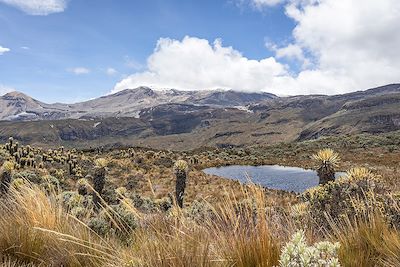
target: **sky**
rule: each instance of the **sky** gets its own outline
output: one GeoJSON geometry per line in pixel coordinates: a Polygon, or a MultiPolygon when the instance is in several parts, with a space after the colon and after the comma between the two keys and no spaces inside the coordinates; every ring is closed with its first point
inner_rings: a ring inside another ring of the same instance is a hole
{"type": "Polygon", "coordinates": [[[394,0],[176,0],[0,0],[0,95],[16,89],[44,102],[77,102],[139,86],[149,86],[156,89],[171,88],[182,90],[231,89],[242,91],[269,92],[281,95],[314,94],[337,94],[366,89],[386,84],[400,82],[400,1],[394,0]]]}

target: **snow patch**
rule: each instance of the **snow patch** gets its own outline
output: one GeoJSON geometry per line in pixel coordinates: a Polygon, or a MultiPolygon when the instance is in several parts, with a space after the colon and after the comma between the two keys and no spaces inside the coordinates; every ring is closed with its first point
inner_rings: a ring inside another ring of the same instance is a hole
{"type": "Polygon", "coordinates": [[[38,116],[37,115],[33,113],[24,112],[20,112],[20,113],[12,115],[5,117],[5,120],[12,120],[29,119],[33,119],[38,116]]]}
{"type": "Polygon", "coordinates": [[[247,106],[236,106],[233,108],[235,108],[239,110],[245,111],[249,113],[254,113],[254,111],[249,109],[247,106]]]}

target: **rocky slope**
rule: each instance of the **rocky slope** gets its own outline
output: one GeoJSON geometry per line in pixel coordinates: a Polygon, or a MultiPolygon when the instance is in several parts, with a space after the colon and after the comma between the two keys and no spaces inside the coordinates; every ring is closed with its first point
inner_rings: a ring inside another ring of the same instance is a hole
{"type": "Polygon", "coordinates": [[[333,96],[316,95],[306,96],[278,97],[268,94],[250,94],[227,91],[185,92],[170,90],[160,92],[145,88],[121,91],[115,94],[84,102],[71,105],[59,104],[45,104],[18,93],[11,93],[2,97],[0,104],[2,118],[24,120],[26,121],[0,121],[0,141],[4,141],[11,135],[23,142],[35,143],[41,145],[54,144],[80,146],[84,147],[111,144],[149,146],[158,148],[189,149],[205,146],[219,146],[266,145],[272,143],[311,139],[329,135],[368,133],[373,134],[400,130],[400,83],[363,91],[333,96]]]}
{"type": "Polygon", "coordinates": [[[141,87],[134,89],[128,89],[109,95],[83,102],[72,104],[47,104],[34,99],[20,92],[12,92],[0,97],[0,120],[22,121],[43,120],[72,119],[85,119],[115,117],[138,117],[140,112],[144,109],[164,104],[172,103],[179,104],[206,105],[216,107],[224,107],[243,106],[265,100],[274,98],[277,96],[266,93],[245,93],[230,91],[180,91],[172,89],[168,90],[158,91],[153,90],[147,87],[141,87]]]}

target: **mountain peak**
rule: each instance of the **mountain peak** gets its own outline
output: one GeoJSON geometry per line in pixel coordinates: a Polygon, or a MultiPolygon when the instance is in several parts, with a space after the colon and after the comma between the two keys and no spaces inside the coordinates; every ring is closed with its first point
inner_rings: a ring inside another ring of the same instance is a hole
{"type": "MultiPolygon", "coordinates": [[[[150,96],[154,95],[155,92],[149,87],[143,86],[139,86],[141,87],[133,88],[134,89],[130,88],[124,89],[113,94],[110,95],[113,96],[122,96],[130,94],[141,95],[146,95],[150,96]]],[[[103,96],[106,97],[108,96],[103,96]]]]}
{"type": "Polygon", "coordinates": [[[2,96],[2,98],[7,99],[18,99],[16,98],[25,99],[32,99],[32,98],[25,94],[21,92],[17,91],[13,91],[8,93],[7,93],[2,96]]]}

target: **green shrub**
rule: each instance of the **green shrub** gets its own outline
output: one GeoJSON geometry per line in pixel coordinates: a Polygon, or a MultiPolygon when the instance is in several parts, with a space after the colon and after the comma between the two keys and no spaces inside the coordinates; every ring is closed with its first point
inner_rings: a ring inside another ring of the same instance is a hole
{"type": "Polygon", "coordinates": [[[59,180],[55,177],[51,175],[46,175],[42,177],[41,181],[41,185],[47,192],[57,190],[55,189],[59,188],[59,180]]]}
{"type": "Polygon", "coordinates": [[[104,236],[108,233],[110,229],[109,224],[106,219],[102,216],[95,216],[97,217],[92,217],[88,222],[87,224],[89,228],[91,228],[93,231],[102,236],[104,236]]]}
{"type": "Polygon", "coordinates": [[[41,181],[41,177],[36,175],[35,173],[27,171],[22,171],[24,172],[19,172],[14,174],[13,177],[13,179],[16,179],[21,178],[27,180],[32,183],[36,184],[40,184],[42,180],[41,181]]]}
{"type": "Polygon", "coordinates": [[[157,209],[157,204],[151,199],[146,197],[142,197],[141,195],[136,194],[132,194],[130,197],[131,200],[134,207],[144,213],[150,213],[155,212],[159,209],[157,209]]]}
{"type": "Polygon", "coordinates": [[[207,202],[203,201],[199,201],[195,200],[185,211],[187,216],[193,220],[197,222],[202,222],[206,220],[206,219],[210,219],[214,214],[210,206],[207,202]]]}

